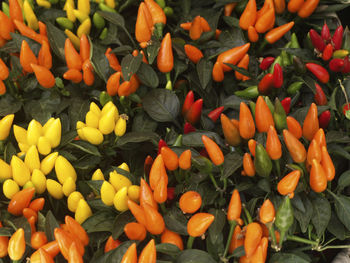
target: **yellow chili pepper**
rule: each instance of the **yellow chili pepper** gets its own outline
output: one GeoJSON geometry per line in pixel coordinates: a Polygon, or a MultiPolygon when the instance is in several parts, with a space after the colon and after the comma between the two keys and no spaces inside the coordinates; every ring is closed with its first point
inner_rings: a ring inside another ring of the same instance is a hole
{"type": "Polygon", "coordinates": [[[66,0],[65,4],[63,8],[64,12],[65,11],[67,10],[67,6],[70,5],[71,5],[71,6],[74,10],[75,6],[74,0],[66,0]]]}
{"type": "Polygon", "coordinates": [[[3,187],[3,194],[4,194],[6,198],[11,199],[15,193],[16,194],[20,190],[18,185],[15,181],[11,179],[8,179],[4,182],[3,187]]]}
{"type": "Polygon", "coordinates": [[[15,138],[18,143],[27,144],[28,144],[27,139],[27,133],[26,129],[23,128],[19,126],[15,125],[13,125],[13,130],[15,138]]]}
{"type": "Polygon", "coordinates": [[[91,111],[97,115],[98,117],[98,119],[101,115],[101,110],[97,104],[93,102],[91,102],[90,105],[90,111],[91,111]]]}
{"type": "Polygon", "coordinates": [[[112,184],[116,191],[118,191],[124,187],[128,187],[132,185],[132,183],[127,177],[122,175],[118,173],[114,170],[113,172],[110,172],[109,176],[109,182],[112,184]]]}
{"type": "Polygon", "coordinates": [[[24,254],[26,247],[25,239],[24,234],[24,230],[23,228],[19,228],[11,237],[8,244],[8,254],[11,259],[11,260],[16,261],[21,259],[24,254]]]}
{"type": "Polygon", "coordinates": [[[104,181],[105,179],[103,174],[101,170],[102,169],[97,169],[93,174],[91,180],[102,180],[104,181]]]}
{"type": "Polygon", "coordinates": [[[50,122],[50,123],[46,129],[45,125],[44,124],[45,130],[43,127],[44,132],[44,136],[48,139],[50,143],[52,148],[53,148],[57,147],[60,143],[61,139],[61,122],[59,118],[57,118],[50,122]]]}
{"type": "Polygon", "coordinates": [[[88,20],[89,16],[83,12],[77,9],[75,9],[73,10],[74,16],[81,22],[79,23],[83,23],[87,18],[88,20]]]}
{"type": "Polygon", "coordinates": [[[121,116],[118,120],[115,126],[114,132],[116,136],[123,136],[125,134],[126,130],[126,124],[127,116],[121,116]]]}
{"type": "Polygon", "coordinates": [[[37,30],[39,28],[38,24],[38,20],[30,4],[27,0],[25,0],[23,4],[23,9],[24,15],[26,19],[28,26],[34,30],[37,30]]]}
{"type": "Polygon", "coordinates": [[[92,144],[97,145],[101,144],[103,142],[104,138],[102,133],[98,129],[90,127],[85,127],[81,129],[81,130],[85,139],[92,144]]]}
{"type": "Polygon", "coordinates": [[[76,181],[77,177],[77,176],[76,172],[74,168],[71,164],[66,158],[62,156],[58,156],[55,162],[55,170],[58,181],[62,184],[64,184],[66,180],[70,177],[74,180],[72,181],[76,181]]]}
{"type": "Polygon", "coordinates": [[[114,197],[116,193],[115,189],[114,189],[113,185],[106,181],[104,181],[101,187],[101,200],[104,204],[108,206],[112,206],[113,204],[114,197]]]}
{"type": "Polygon", "coordinates": [[[12,177],[12,173],[11,166],[5,162],[5,161],[0,158],[0,182],[2,182],[6,180],[7,179],[11,179],[12,177]]]}
{"type": "Polygon", "coordinates": [[[62,189],[64,195],[68,197],[70,194],[76,190],[76,184],[72,177],[68,177],[63,184],[62,189]]]}
{"type": "Polygon", "coordinates": [[[32,144],[26,153],[26,155],[24,161],[25,165],[29,168],[30,172],[33,172],[34,169],[40,169],[40,163],[39,154],[36,146],[32,144]]]}
{"type": "Polygon", "coordinates": [[[67,0],[66,5],[65,4],[66,9],[65,9],[67,17],[70,21],[74,23],[76,21],[76,17],[74,13],[74,1],[73,4],[69,3],[71,2],[67,0]]]}
{"type": "Polygon", "coordinates": [[[123,187],[115,194],[113,202],[116,209],[121,212],[128,210],[128,206],[127,201],[128,201],[128,197],[127,193],[128,193],[127,187],[123,187]]]}
{"type": "Polygon", "coordinates": [[[10,114],[1,119],[0,124],[0,140],[5,140],[8,136],[9,135],[12,124],[14,118],[14,114],[10,114]]]}
{"type": "Polygon", "coordinates": [[[11,161],[10,165],[11,165],[13,176],[14,181],[20,186],[22,186],[27,182],[30,180],[30,171],[29,169],[22,160],[15,155],[13,155],[11,161]]]}
{"type": "Polygon", "coordinates": [[[92,215],[92,212],[90,207],[87,202],[83,199],[80,199],[78,203],[77,210],[76,208],[75,215],[75,220],[80,224],[81,224],[88,218],[92,215]]]}
{"type": "Polygon", "coordinates": [[[46,188],[46,178],[44,174],[41,170],[37,169],[34,169],[32,173],[31,180],[35,188],[36,192],[36,193],[41,194],[45,192],[46,188]]]}
{"type": "Polygon", "coordinates": [[[56,199],[62,199],[64,195],[63,193],[62,186],[61,184],[56,181],[51,179],[47,179],[46,184],[47,191],[48,191],[50,195],[56,199]]]}
{"type": "Polygon", "coordinates": [[[102,133],[103,134],[109,134],[113,132],[115,125],[115,115],[116,107],[110,107],[108,111],[102,115],[102,116],[99,121],[99,129],[102,133]]]}
{"type": "Polygon", "coordinates": [[[99,126],[99,116],[94,112],[90,110],[89,113],[88,111],[85,118],[86,122],[86,126],[94,128],[98,128],[99,126]]]}
{"type": "Polygon", "coordinates": [[[50,142],[46,137],[42,136],[40,137],[39,137],[37,146],[38,148],[39,153],[43,155],[47,155],[51,152],[52,148],[50,142]]]}
{"type": "Polygon", "coordinates": [[[51,3],[49,1],[45,0],[36,0],[37,4],[42,7],[46,8],[50,8],[51,7],[51,3]]]}
{"type": "Polygon", "coordinates": [[[58,156],[58,152],[53,152],[44,158],[41,162],[40,170],[46,175],[50,173],[54,167],[55,165],[56,160],[58,156]]]}
{"type": "Polygon", "coordinates": [[[80,39],[71,31],[67,29],[64,30],[66,31],[64,31],[68,38],[70,39],[74,46],[76,50],[79,50],[80,48],[80,39]]]}
{"type": "Polygon", "coordinates": [[[90,1],[88,0],[78,0],[78,5],[77,3],[78,9],[78,10],[82,12],[87,15],[91,14],[90,13],[90,1]]]}
{"type": "Polygon", "coordinates": [[[33,119],[29,124],[28,126],[27,133],[27,139],[28,145],[36,145],[40,136],[42,135],[42,127],[40,123],[33,119]]]}
{"type": "Polygon", "coordinates": [[[109,7],[114,9],[116,7],[116,3],[115,0],[105,0],[106,5],[109,7]]]}
{"type": "Polygon", "coordinates": [[[91,20],[92,19],[88,18],[84,20],[78,28],[77,30],[77,34],[79,38],[83,35],[86,34],[84,35],[88,35],[90,34],[91,26],[91,20]]]}
{"type": "Polygon", "coordinates": [[[84,198],[80,192],[74,191],[76,192],[73,192],[68,196],[67,201],[68,208],[71,212],[75,212],[78,206],[79,200],[84,198]]]}

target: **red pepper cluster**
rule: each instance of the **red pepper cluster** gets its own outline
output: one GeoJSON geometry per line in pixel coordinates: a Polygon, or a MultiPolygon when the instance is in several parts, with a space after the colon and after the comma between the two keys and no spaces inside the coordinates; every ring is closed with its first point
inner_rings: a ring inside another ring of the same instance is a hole
{"type": "MultiPolygon", "coordinates": [[[[277,88],[281,88],[283,84],[283,70],[280,64],[279,63],[275,63],[273,67],[273,73],[267,73],[260,81],[258,85],[258,89],[261,94],[268,94],[270,90],[272,87],[277,88]]],[[[267,70],[273,63],[275,59],[274,57],[265,57],[260,64],[260,69],[265,70],[267,70]]]]}

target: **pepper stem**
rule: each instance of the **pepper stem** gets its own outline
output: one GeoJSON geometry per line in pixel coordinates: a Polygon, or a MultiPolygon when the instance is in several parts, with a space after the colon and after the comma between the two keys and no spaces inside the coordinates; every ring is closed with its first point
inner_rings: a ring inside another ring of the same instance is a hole
{"type": "Polygon", "coordinates": [[[210,173],[209,176],[216,190],[219,191],[221,190],[218,185],[212,173],[210,173]]]}
{"type": "Polygon", "coordinates": [[[253,222],[252,218],[250,214],[245,205],[243,205],[243,209],[245,214],[248,221],[248,224],[253,222]]]}
{"type": "Polygon", "coordinates": [[[308,244],[316,247],[320,244],[316,241],[314,241],[307,239],[292,235],[293,236],[287,236],[287,240],[294,241],[301,243],[308,244]]]}
{"type": "Polygon", "coordinates": [[[232,238],[234,231],[235,228],[237,224],[236,220],[231,220],[233,221],[229,221],[230,225],[230,229],[227,241],[225,248],[224,253],[222,257],[225,258],[228,252],[229,248],[232,238]]]}
{"type": "Polygon", "coordinates": [[[193,243],[195,239],[195,237],[191,236],[189,236],[187,243],[187,249],[191,249],[193,245],[193,243]]]}
{"type": "Polygon", "coordinates": [[[271,237],[272,241],[272,243],[271,247],[275,249],[277,252],[278,250],[278,248],[276,244],[277,243],[276,238],[274,226],[272,223],[271,226],[269,228],[269,233],[271,237]]]}
{"type": "Polygon", "coordinates": [[[165,214],[167,213],[167,210],[164,203],[161,203],[159,204],[161,209],[164,215],[165,214]]]}
{"type": "Polygon", "coordinates": [[[281,171],[280,166],[279,159],[275,160],[272,161],[276,164],[275,165],[278,177],[280,178],[281,176],[281,171]]]}
{"type": "Polygon", "coordinates": [[[166,89],[171,90],[172,90],[172,84],[171,79],[170,72],[166,72],[168,73],[165,73],[167,81],[166,88],[166,89]]]}

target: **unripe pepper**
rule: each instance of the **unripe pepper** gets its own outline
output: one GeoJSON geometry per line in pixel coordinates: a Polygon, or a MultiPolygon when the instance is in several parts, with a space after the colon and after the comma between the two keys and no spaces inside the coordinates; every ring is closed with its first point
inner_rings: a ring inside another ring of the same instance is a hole
{"type": "Polygon", "coordinates": [[[271,160],[264,147],[262,144],[257,143],[255,151],[255,155],[254,162],[255,169],[257,174],[263,177],[268,177],[270,174],[272,170],[272,164],[271,160]]]}
{"type": "Polygon", "coordinates": [[[306,159],[306,151],[304,145],[289,131],[285,129],[284,128],[283,133],[284,141],[291,156],[294,162],[299,163],[303,163],[306,159]]]}
{"type": "Polygon", "coordinates": [[[188,234],[192,237],[198,237],[203,235],[212,223],[214,221],[215,217],[214,215],[207,213],[197,213],[191,217],[187,224],[187,230],[188,234]]]}
{"type": "Polygon", "coordinates": [[[24,235],[24,230],[23,228],[19,228],[11,237],[8,244],[8,254],[11,260],[16,261],[21,259],[24,254],[26,247],[24,235]]]}
{"type": "Polygon", "coordinates": [[[291,204],[289,196],[285,196],[284,199],[278,209],[276,215],[275,224],[280,231],[281,235],[280,236],[279,246],[281,247],[286,234],[289,229],[292,225],[294,220],[294,215],[293,208],[291,204]]]}
{"type": "Polygon", "coordinates": [[[283,129],[287,128],[287,119],[286,121],[287,116],[284,108],[282,104],[276,96],[275,102],[273,116],[274,121],[276,128],[278,131],[282,131],[283,129]]]}
{"type": "Polygon", "coordinates": [[[219,146],[211,139],[205,135],[202,135],[202,140],[207,151],[211,160],[214,164],[218,166],[222,164],[224,161],[224,156],[219,146]]]}
{"type": "Polygon", "coordinates": [[[298,184],[301,174],[300,170],[294,170],[281,179],[278,184],[277,187],[278,192],[282,195],[289,195],[289,198],[293,198],[294,196],[294,191],[298,184]]]}
{"type": "Polygon", "coordinates": [[[236,96],[249,99],[253,99],[259,96],[259,93],[258,86],[251,86],[243,90],[239,90],[234,93],[236,96]]]}
{"type": "Polygon", "coordinates": [[[317,111],[317,107],[315,103],[312,103],[304,120],[303,127],[303,135],[307,140],[311,141],[314,136],[319,129],[318,115],[317,111]]]}

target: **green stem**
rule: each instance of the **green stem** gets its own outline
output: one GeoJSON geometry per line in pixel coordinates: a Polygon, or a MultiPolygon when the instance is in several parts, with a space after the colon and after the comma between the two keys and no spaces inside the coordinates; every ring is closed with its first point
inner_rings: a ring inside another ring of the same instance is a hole
{"type": "Polygon", "coordinates": [[[259,55],[268,43],[265,38],[262,43],[259,47],[257,52],[259,55]]]}
{"type": "Polygon", "coordinates": [[[275,160],[273,160],[273,161],[275,165],[278,177],[279,179],[281,176],[281,171],[280,166],[279,159],[275,160]]]}
{"type": "Polygon", "coordinates": [[[271,226],[269,228],[269,233],[272,239],[272,243],[271,247],[276,249],[277,247],[276,242],[277,244],[275,233],[274,225],[272,223],[271,226]]]}
{"type": "Polygon", "coordinates": [[[210,173],[209,176],[216,190],[219,191],[221,190],[218,185],[212,173],[210,173]]]}
{"type": "Polygon", "coordinates": [[[319,249],[317,250],[319,251],[323,251],[329,249],[346,249],[350,248],[350,245],[337,245],[333,246],[326,246],[319,249]]]}
{"type": "Polygon", "coordinates": [[[169,72],[165,73],[165,75],[167,80],[166,89],[171,90],[173,89],[172,84],[170,73],[171,72],[169,72]]]}
{"type": "Polygon", "coordinates": [[[159,204],[161,209],[164,215],[165,214],[167,213],[167,210],[165,206],[165,203],[161,203],[159,204]]]}
{"type": "Polygon", "coordinates": [[[293,241],[297,242],[311,245],[316,247],[317,246],[320,244],[316,241],[311,240],[303,238],[296,236],[292,235],[294,236],[287,236],[287,240],[292,241],[293,241]]]}
{"type": "Polygon", "coordinates": [[[234,231],[235,228],[237,224],[236,220],[234,220],[230,222],[230,229],[227,241],[225,248],[224,253],[222,257],[225,258],[228,252],[229,248],[232,238],[234,231]]]}
{"type": "Polygon", "coordinates": [[[250,214],[245,205],[244,204],[243,209],[245,214],[248,221],[248,224],[253,222],[252,218],[250,214]]]}
{"type": "Polygon", "coordinates": [[[191,249],[192,248],[195,237],[189,236],[187,243],[187,249],[191,249]]]}

